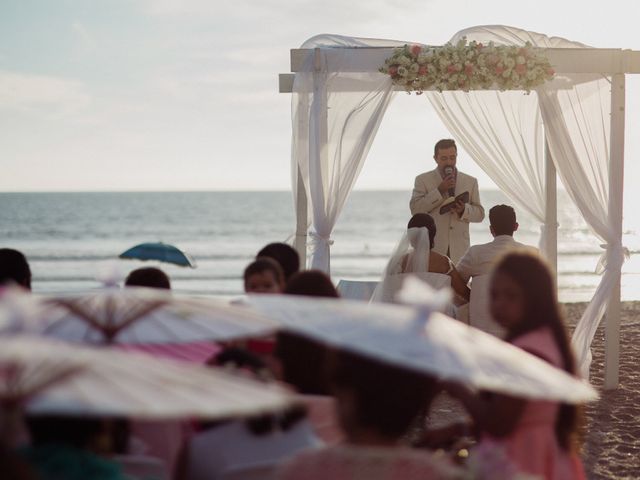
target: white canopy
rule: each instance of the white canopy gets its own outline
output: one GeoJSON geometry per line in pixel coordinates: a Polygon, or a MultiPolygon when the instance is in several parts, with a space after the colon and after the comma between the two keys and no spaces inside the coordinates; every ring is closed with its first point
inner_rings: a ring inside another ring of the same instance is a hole
{"type": "MultiPolygon", "coordinates": [[[[583,374],[588,374],[591,359],[590,346],[599,322],[608,305],[606,387],[617,386],[620,285],[620,276],[625,250],[622,244],[622,200],[624,144],[624,73],[640,73],[640,52],[591,48],[576,42],[504,26],[482,26],[463,30],[452,37],[451,44],[463,38],[487,44],[523,46],[527,43],[543,48],[557,75],[528,95],[522,92],[489,90],[429,92],[425,94],[452,135],[512,201],[538,219],[542,228],[541,246],[554,266],[557,259],[555,186],[556,170],[564,186],[595,235],[602,241],[604,252],[597,268],[604,274],[592,301],[576,328],[572,339],[583,374]]],[[[305,259],[308,224],[312,243],[311,267],[329,271],[329,250],[332,230],[361,169],[377,130],[395,89],[390,76],[378,71],[395,49],[409,42],[320,35],[305,42],[300,50],[292,50],[292,69],[296,77],[281,75],[281,91],[292,92],[293,137],[292,142],[293,189],[297,200],[297,219],[296,246],[305,259]]]]}

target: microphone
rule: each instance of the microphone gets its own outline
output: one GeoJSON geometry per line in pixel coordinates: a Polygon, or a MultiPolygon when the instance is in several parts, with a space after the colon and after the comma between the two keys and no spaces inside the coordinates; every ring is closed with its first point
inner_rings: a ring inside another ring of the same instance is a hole
{"type": "MultiPolygon", "coordinates": [[[[445,176],[449,176],[454,174],[454,168],[450,166],[445,166],[444,171],[445,176]]],[[[448,195],[451,197],[455,196],[455,187],[453,187],[448,189],[448,195]]]]}

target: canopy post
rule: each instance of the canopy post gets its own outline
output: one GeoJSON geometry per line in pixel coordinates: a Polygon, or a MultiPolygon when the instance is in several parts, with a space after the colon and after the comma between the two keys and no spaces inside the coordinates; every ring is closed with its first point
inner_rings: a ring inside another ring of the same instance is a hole
{"type": "Polygon", "coordinates": [[[297,177],[296,200],[296,231],[294,241],[294,247],[299,256],[301,268],[306,269],[307,257],[307,239],[308,217],[308,213],[307,196],[305,186],[300,169],[296,164],[297,177]]]}
{"type": "MultiPolygon", "coordinates": [[[[310,142],[310,149],[316,148],[316,152],[309,151],[310,164],[309,165],[310,193],[312,200],[324,199],[325,178],[328,173],[328,106],[327,83],[327,67],[323,63],[323,54],[321,48],[314,48],[313,99],[312,113],[315,117],[315,123],[314,127],[316,142],[310,142]]],[[[327,256],[326,265],[322,264],[315,265],[316,253],[312,259],[312,268],[317,268],[322,270],[330,276],[330,250],[327,242],[327,256]]],[[[319,249],[326,248],[318,237],[315,248],[319,249]]],[[[315,223],[314,215],[314,230],[318,236],[322,234],[315,223]]]]}
{"type": "MultiPolygon", "coordinates": [[[[625,100],[625,76],[622,72],[612,75],[611,102],[610,160],[609,177],[609,206],[608,213],[617,234],[622,238],[623,204],[624,161],[625,100]]],[[[619,346],[621,302],[621,272],[615,272],[616,276],[615,283],[607,309],[605,329],[605,360],[604,389],[616,389],[619,381],[619,346]]]]}
{"type": "Polygon", "coordinates": [[[545,206],[545,217],[544,242],[545,254],[554,275],[557,275],[557,232],[558,228],[557,217],[557,189],[556,170],[550,150],[548,142],[545,135],[545,193],[546,197],[545,206]]]}

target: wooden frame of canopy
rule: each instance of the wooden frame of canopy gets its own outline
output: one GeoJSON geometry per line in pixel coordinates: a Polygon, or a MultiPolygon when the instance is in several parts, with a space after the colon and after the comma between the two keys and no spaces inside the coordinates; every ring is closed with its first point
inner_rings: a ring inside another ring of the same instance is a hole
{"type": "MultiPolygon", "coordinates": [[[[609,216],[615,219],[616,230],[622,232],[623,204],[625,107],[625,74],[640,74],[640,51],[617,49],[575,48],[547,48],[544,52],[557,73],[586,74],[600,74],[611,77],[610,163],[609,178],[609,216]]],[[[620,317],[621,303],[620,279],[618,279],[607,309],[605,328],[605,388],[612,389],[618,386],[620,317]]],[[[545,153],[546,201],[545,224],[556,228],[548,228],[544,231],[549,263],[557,270],[557,200],[556,171],[547,146],[545,153]]],[[[303,181],[298,171],[297,175],[296,222],[295,247],[302,260],[306,261],[308,220],[307,197],[303,181]]],[[[350,49],[357,53],[357,60],[341,71],[360,72],[377,72],[380,67],[381,52],[384,58],[391,57],[394,47],[338,47],[350,49]]],[[[292,93],[295,73],[301,71],[304,61],[314,54],[318,65],[320,49],[291,49],[291,73],[279,74],[279,93],[292,93]]],[[[326,107],[320,119],[322,125],[327,125],[327,112],[326,107]]],[[[321,142],[318,146],[321,153],[326,151],[321,142]]],[[[326,95],[326,91],[318,89],[317,93],[326,95]]],[[[403,87],[395,87],[400,91],[404,91],[403,87]]],[[[320,72],[318,67],[317,74],[319,79],[320,72]]]]}

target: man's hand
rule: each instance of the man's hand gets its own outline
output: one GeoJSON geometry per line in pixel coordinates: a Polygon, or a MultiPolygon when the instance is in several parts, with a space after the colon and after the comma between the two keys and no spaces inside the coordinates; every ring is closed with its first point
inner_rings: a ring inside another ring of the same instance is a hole
{"type": "Polygon", "coordinates": [[[454,175],[452,174],[445,177],[444,178],[438,187],[438,189],[442,196],[444,197],[450,189],[454,189],[456,184],[456,180],[454,175]]]}
{"type": "Polygon", "coordinates": [[[465,204],[466,203],[461,200],[457,200],[454,206],[451,211],[457,213],[460,218],[464,212],[465,208],[465,204]]]}

